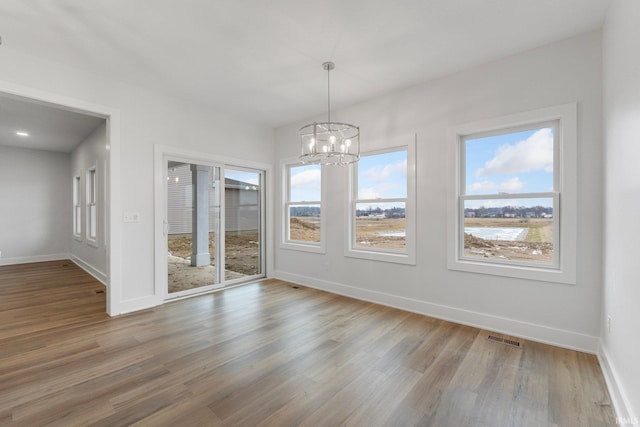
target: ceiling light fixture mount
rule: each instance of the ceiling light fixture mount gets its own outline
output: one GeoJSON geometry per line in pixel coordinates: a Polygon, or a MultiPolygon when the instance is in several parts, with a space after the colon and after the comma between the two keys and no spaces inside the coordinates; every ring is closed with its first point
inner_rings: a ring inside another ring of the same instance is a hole
{"type": "Polygon", "coordinates": [[[351,124],[331,121],[330,98],[330,73],[335,67],[334,62],[323,62],[322,67],[327,73],[327,121],[308,124],[300,128],[299,133],[301,141],[301,152],[300,159],[303,163],[333,165],[345,165],[359,161],[359,128],[351,124]]]}

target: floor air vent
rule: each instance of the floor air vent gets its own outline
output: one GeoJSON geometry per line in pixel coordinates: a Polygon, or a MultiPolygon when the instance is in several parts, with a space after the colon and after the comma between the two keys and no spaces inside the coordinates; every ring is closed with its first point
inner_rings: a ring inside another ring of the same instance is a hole
{"type": "Polygon", "coordinates": [[[488,335],[488,340],[495,342],[501,343],[517,348],[521,348],[521,343],[518,341],[506,338],[498,337],[499,336],[488,335]]]}

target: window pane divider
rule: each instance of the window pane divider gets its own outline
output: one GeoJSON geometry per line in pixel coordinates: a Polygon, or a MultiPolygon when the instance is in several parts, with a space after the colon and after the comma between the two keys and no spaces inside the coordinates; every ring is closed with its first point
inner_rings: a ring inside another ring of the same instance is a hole
{"type": "Polygon", "coordinates": [[[541,192],[539,193],[518,193],[498,194],[460,195],[460,198],[464,200],[475,200],[498,199],[508,199],[531,198],[552,198],[557,196],[560,192],[541,192]]]}
{"type": "Polygon", "coordinates": [[[292,205],[320,205],[321,203],[321,201],[290,201],[286,202],[286,204],[287,206],[292,205]]]}
{"type": "Polygon", "coordinates": [[[407,198],[405,197],[403,198],[388,198],[366,199],[355,199],[354,202],[359,204],[364,203],[385,203],[402,202],[406,202],[407,198]]]}

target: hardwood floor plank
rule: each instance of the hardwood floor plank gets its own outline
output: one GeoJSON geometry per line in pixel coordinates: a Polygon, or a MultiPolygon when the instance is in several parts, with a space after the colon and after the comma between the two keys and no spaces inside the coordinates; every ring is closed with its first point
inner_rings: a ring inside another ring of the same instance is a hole
{"type": "Polygon", "coordinates": [[[385,381],[385,375],[375,370],[362,369],[361,373],[352,381],[338,391],[321,406],[309,416],[304,419],[300,426],[331,426],[344,425],[348,419],[357,408],[367,406],[376,389],[380,387],[385,381]]]}
{"type": "Polygon", "coordinates": [[[162,427],[174,427],[178,426],[201,427],[212,427],[223,426],[224,424],[208,407],[204,406],[201,400],[196,397],[189,399],[184,399],[173,403],[159,410],[139,421],[130,425],[132,426],[143,427],[147,426],[162,427]]]}
{"type": "Polygon", "coordinates": [[[275,280],[267,280],[167,304],[110,319],[105,313],[105,293],[95,293],[103,286],[68,260],[24,265],[0,267],[0,426],[80,425],[113,426],[276,426],[321,425],[380,426],[403,425],[438,426],[588,426],[613,425],[615,420],[604,380],[595,356],[523,340],[520,349],[487,340],[489,332],[275,280]]]}
{"type": "Polygon", "coordinates": [[[479,331],[472,328],[460,325],[456,325],[453,329],[452,335],[435,360],[424,373],[424,374],[404,400],[405,404],[421,412],[426,416],[430,418],[435,411],[439,403],[443,393],[446,389],[462,363],[479,331]]]}
{"type": "Polygon", "coordinates": [[[369,396],[365,405],[361,405],[354,410],[345,421],[345,425],[354,427],[361,426],[384,426],[389,425],[387,419],[389,415],[402,401],[421,377],[422,374],[413,370],[402,367],[395,368],[392,374],[386,374],[380,385],[374,389],[373,393],[369,396]]]}
{"type": "Polygon", "coordinates": [[[357,379],[377,358],[367,352],[358,352],[348,361],[335,369],[327,367],[326,376],[320,376],[318,380],[314,380],[311,386],[301,389],[298,396],[255,425],[262,426],[297,426],[317,411],[330,399],[334,397],[338,392],[357,379]]]}

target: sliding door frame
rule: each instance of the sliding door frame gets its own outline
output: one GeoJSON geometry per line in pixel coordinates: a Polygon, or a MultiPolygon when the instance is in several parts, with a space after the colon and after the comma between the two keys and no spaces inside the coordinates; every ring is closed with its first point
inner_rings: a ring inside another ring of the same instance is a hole
{"type": "Polygon", "coordinates": [[[273,247],[272,217],[273,213],[271,204],[267,195],[271,194],[272,184],[272,168],[270,164],[245,160],[161,145],[154,145],[154,224],[155,246],[155,286],[154,293],[158,304],[177,299],[214,291],[230,286],[268,277],[273,270],[273,254],[269,248],[273,247]],[[261,232],[261,274],[240,279],[225,280],[224,267],[225,246],[224,235],[225,230],[224,211],[224,192],[221,192],[220,245],[220,250],[216,250],[221,257],[222,269],[220,273],[220,284],[197,293],[172,298],[168,293],[167,262],[167,195],[166,172],[169,160],[216,167],[220,167],[221,182],[224,182],[225,168],[236,170],[248,170],[254,172],[260,172],[262,186],[261,191],[261,216],[260,220],[261,232]]]}

